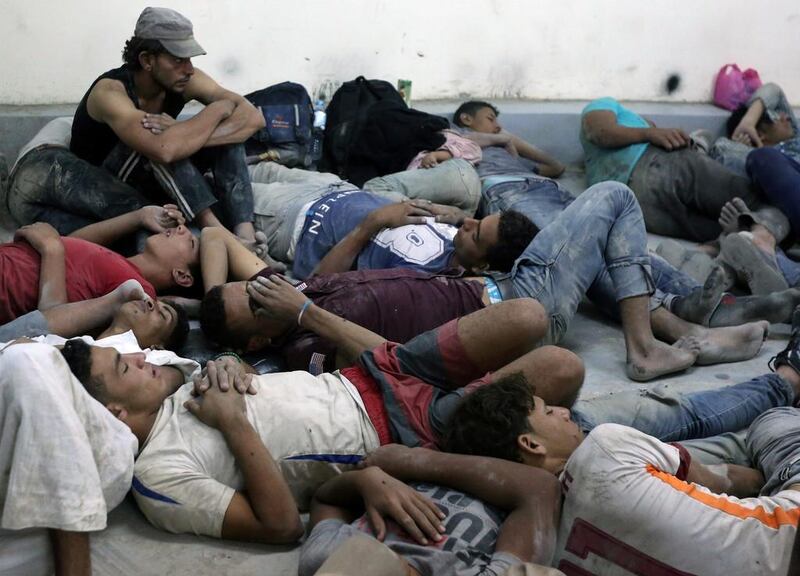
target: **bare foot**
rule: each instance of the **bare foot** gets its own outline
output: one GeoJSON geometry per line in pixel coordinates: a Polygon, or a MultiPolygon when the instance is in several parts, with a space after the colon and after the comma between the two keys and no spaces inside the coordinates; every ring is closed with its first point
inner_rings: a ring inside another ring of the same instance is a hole
{"type": "Polygon", "coordinates": [[[717,308],[723,294],[732,283],[725,270],[720,264],[712,269],[701,290],[696,290],[687,296],[676,298],[671,310],[678,317],[689,322],[703,326],[708,326],[712,315],[717,308]]]}
{"type": "Polygon", "coordinates": [[[742,228],[740,224],[740,216],[745,215],[749,216],[752,222],[752,215],[750,210],[741,198],[736,197],[724,205],[721,211],[718,221],[723,231],[723,235],[734,233],[747,228],[742,228]]]}
{"type": "MultiPolygon", "coordinates": [[[[768,321],[757,321],[738,326],[719,328],[707,328],[696,326],[689,334],[689,338],[693,339],[699,347],[696,363],[700,365],[742,361],[752,358],[757,354],[768,334],[769,326],[768,321]]],[[[675,346],[682,346],[680,339],[675,346]]]]}
{"type": "Polygon", "coordinates": [[[641,382],[651,380],[660,376],[684,370],[694,364],[700,347],[687,342],[681,347],[669,345],[654,339],[646,350],[633,351],[629,350],[626,367],[626,374],[632,380],[641,382]]]}
{"type": "Polygon", "coordinates": [[[788,289],[788,283],[779,269],[774,255],[766,252],[757,246],[753,241],[753,235],[747,231],[735,234],[730,234],[721,241],[722,247],[720,259],[733,268],[736,272],[747,284],[752,294],[757,295],[763,295],[788,289]]]}

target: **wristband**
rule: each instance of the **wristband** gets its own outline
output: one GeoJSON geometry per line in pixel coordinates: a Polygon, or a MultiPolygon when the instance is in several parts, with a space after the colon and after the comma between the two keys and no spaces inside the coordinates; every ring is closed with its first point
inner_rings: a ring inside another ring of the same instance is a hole
{"type": "Polygon", "coordinates": [[[217,360],[223,357],[228,356],[235,358],[239,363],[242,363],[242,360],[240,356],[234,352],[228,351],[217,354],[214,358],[214,360],[217,360]]]}
{"type": "Polygon", "coordinates": [[[306,299],[306,300],[301,308],[297,318],[297,322],[298,326],[301,326],[301,319],[304,313],[307,309],[312,303],[312,299],[306,299]]]}

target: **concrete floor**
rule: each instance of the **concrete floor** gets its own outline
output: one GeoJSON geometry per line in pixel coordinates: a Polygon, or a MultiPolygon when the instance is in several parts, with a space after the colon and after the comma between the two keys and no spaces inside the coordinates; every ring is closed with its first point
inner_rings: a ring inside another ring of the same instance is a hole
{"type": "MultiPolygon", "coordinates": [[[[275,576],[296,574],[298,553],[296,548],[235,543],[188,535],[174,535],[160,531],[150,526],[130,498],[110,514],[107,529],[92,538],[94,572],[99,575],[128,576],[144,576],[160,574],[203,576],[208,575],[275,576]]],[[[586,398],[655,385],[633,383],[624,376],[625,348],[621,330],[603,317],[589,304],[584,304],[572,324],[564,346],[574,351],[584,359],[587,369],[582,395],[586,398]]],[[[757,356],[746,362],[692,368],[681,374],[661,379],[656,382],[684,391],[690,391],[718,387],[749,379],[767,371],[766,361],[785,346],[788,335],[788,325],[774,325],[771,335],[757,356]]],[[[583,190],[581,172],[569,172],[562,179],[565,186],[574,193],[583,190]]],[[[0,227],[0,241],[7,241],[13,235],[9,227],[0,227]]],[[[661,239],[650,235],[650,244],[653,249],[661,239]]]]}

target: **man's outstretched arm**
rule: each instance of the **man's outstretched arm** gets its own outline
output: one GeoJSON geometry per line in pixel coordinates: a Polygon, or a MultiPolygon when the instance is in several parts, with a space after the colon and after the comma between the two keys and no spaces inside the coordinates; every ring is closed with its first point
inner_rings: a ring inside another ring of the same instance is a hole
{"type": "Polygon", "coordinates": [[[230,281],[247,280],[268,266],[266,262],[248,250],[228,229],[217,227],[206,227],[201,231],[200,263],[205,293],[214,287],[230,281]]]}
{"type": "Polygon", "coordinates": [[[392,476],[404,481],[422,481],[447,486],[473,495],[480,500],[510,512],[501,528],[495,550],[510,553],[525,561],[549,565],[555,549],[556,536],[560,514],[561,492],[557,478],[544,470],[500,459],[452,454],[421,448],[409,448],[398,445],[386,445],[364,459],[367,466],[377,466],[392,476]]]}
{"type": "Polygon", "coordinates": [[[297,321],[298,325],[319,335],[335,344],[342,359],[349,364],[355,363],[361,354],[382,344],[386,339],[354,323],[337,316],[317,306],[301,292],[281,277],[274,275],[269,278],[260,277],[248,284],[247,292],[262,309],[259,313],[265,316],[297,321]]]}
{"type": "Polygon", "coordinates": [[[89,241],[104,246],[108,246],[121,239],[142,229],[156,233],[160,233],[184,223],[184,218],[177,206],[169,204],[164,206],[146,206],[128,213],[89,225],[72,232],[69,236],[89,241]]]}

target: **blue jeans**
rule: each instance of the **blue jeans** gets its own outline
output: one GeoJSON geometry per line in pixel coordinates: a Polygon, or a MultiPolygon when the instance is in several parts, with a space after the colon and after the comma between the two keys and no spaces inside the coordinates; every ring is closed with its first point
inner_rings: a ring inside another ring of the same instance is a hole
{"type": "Polygon", "coordinates": [[[555,343],[563,338],[580,302],[597,277],[603,270],[607,270],[613,284],[615,300],[652,294],[653,288],[645,227],[641,211],[632,191],[626,185],[616,182],[602,182],[589,188],[561,213],[547,226],[540,231],[517,260],[509,274],[497,276],[501,281],[510,278],[516,297],[532,297],[542,304],[550,317],[550,324],[546,341],[555,343]]]}
{"type": "Polygon", "coordinates": [[[245,159],[243,143],[201,149],[190,157],[167,165],[151,161],[120,141],[112,150],[103,162],[103,167],[121,181],[128,184],[149,198],[150,203],[163,204],[168,202],[176,204],[190,223],[196,215],[207,208],[212,208],[225,226],[232,227],[253,221],[253,193],[245,159]],[[205,179],[204,174],[208,171],[211,175],[211,181],[205,179]]]}
{"type": "Polygon", "coordinates": [[[775,206],[783,212],[789,220],[793,232],[796,237],[800,228],[800,163],[775,148],[765,147],[753,150],[748,156],[746,164],[747,172],[752,180],[761,190],[766,197],[769,203],[775,206]]]}
{"type": "Polygon", "coordinates": [[[562,189],[552,180],[533,176],[519,180],[500,183],[484,189],[479,210],[480,217],[502,212],[513,209],[525,215],[541,230],[551,223],[568,206],[575,200],[569,192],[562,189]]]}
{"type": "Polygon", "coordinates": [[[670,391],[668,385],[664,384],[639,391],[628,391],[585,401],[579,400],[572,409],[572,418],[585,433],[602,423],[615,423],[629,426],[666,442],[671,442],[708,437],[739,430],[748,426],[761,414],[774,407],[789,406],[793,403],[795,395],[793,387],[777,374],[769,373],[729,387],[684,394],[670,391]]]}
{"type": "Polygon", "coordinates": [[[763,472],[766,481],[760,495],[771,495],[793,484],[800,484],[800,409],[791,407],[783,407],[770,410],[758,417],[749,428],[745,442],[748,454],[752,462],[763,472]]]}

